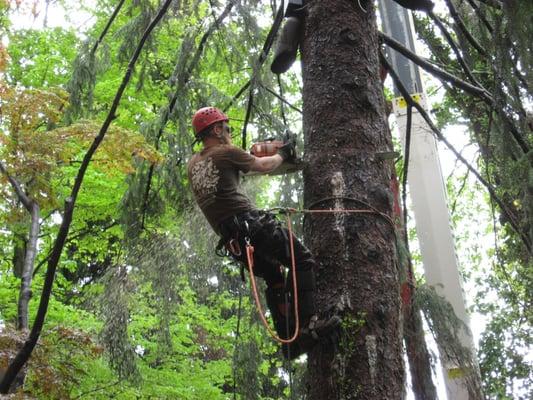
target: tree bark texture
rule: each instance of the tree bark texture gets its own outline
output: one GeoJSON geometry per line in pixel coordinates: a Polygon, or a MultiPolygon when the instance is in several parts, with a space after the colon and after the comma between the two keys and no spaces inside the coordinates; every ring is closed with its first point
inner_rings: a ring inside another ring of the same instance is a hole
{"type": "Polygon", "coordinates": [[[21,330],[25,330],[29,329],[29,303],[31,296],[31,286],[34,267],[34,263],[37,251],[37,244],[40,227],[39,223],[40,213],[40,207],[35,201],[31,201],[29,210],[31,218],[29,233],[29,239],[26,248],[26,252],[24,257],[24,261],[21,279],[21,284],[19,292],[17,324],[17,329],[21,330]]]}
{"type": "MultiPolygon", "coordinates": [[[[384,101],[379,77],[378,40],[373,1],[309,0],[306,7],[305,31],[301,47],[303,67],[303,122],[305,137],[304,195],[306,208],[376,209],[388,216],[392,216],[392,195],[389,187],[393,167],[392,162],[379,154],[392,151],[392,141],[386,125],[384,101]]],[[[305,224],[305,237],[317,260],[317,304],[322,313],[337,311],[343,319],[341,332],[330,341],[324,340],[310,352],[308,360],[309,396],[310,400],[337,399],[402,399],[404,395],[404,369],[402,357],[400,313],[399,278],[393,223],[378,214],[308,214],[305,224]]]]}

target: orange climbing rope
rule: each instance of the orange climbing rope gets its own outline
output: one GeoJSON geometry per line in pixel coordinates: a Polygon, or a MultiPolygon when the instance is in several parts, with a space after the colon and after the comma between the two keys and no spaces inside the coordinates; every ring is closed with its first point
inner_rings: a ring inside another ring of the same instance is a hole
{"type": "Polygon", "coordinates": [[[286,215],[289,240],[290,246],[291,266],[291,270],[293,282],[294,307],[295,321],[295,330],[293,335],[288,339],[281,338],[273,331],[265,317],[259,298],[255,277],[253,272],[254,262],[253,256],[254,248],[247,237],[246,241],[246,252],[250,275],[250,280],[255,303],[262,322],[273,339],[281,343],[289,344],[295,341],[298,337],[300,328],[299,324],[297,284],[292,227],[292,223],[290,217],[291,213],[315,214],[338,213],[344,213],[375,214],[380,216],[386,220],[394,229],[394,222],[390,217],[376,209],[365,203],[370,209],[303,209],[287,208],[277,207],[267,211],[275,211],[286,215]]]}

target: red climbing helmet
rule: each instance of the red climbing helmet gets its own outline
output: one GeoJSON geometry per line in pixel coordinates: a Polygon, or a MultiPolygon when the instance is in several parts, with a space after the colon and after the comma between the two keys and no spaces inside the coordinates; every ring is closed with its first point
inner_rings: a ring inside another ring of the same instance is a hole
{"type": "Polygon", "coordinates": [[[197,135],[205,129],[213,124],[217,122],[224,121],[229,121],[229,119],[222,111],[217,108],[213,107],[204,107],[197,110],[192,119],[192,123],[195,134],[197,135]]]}

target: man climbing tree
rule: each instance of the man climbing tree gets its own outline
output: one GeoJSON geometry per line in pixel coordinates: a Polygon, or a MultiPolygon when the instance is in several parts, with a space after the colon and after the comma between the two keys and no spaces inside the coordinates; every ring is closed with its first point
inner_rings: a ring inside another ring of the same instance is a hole
{"type": "Polygon", "coordinates": [[[239,172],[245,173],[249,171],[266,172],[272,171],[286,161],[295,159],[295,142],[290,139],[271,156],[257,157],[231,145],[231,138],[228,118],[219,108],[207,107],[198,110],[193,116],[192,123],[196,137],[203,143],[202,151],[194,155],[189,162],[188,169],[189,179],[196,201],[213,229],[221,238],[219,250],[225,246],[233,258],[247,266],[253,262],[254,274],[265,279],[267,288],[265,293],[267,304],[273,318],[276,331],[283,340],[283,355],[288,358],[293,358],[308,351],[317,343],[318,339],[332,331],[341,322],[335,315],[327,320],[319,319],[315,305],[315,262],[310,252],[296,238],[292,237],[297,288],[294,293],[292,279],[286,284],[281,266],[292,267],[290,233],[282,227],[272,214],[257,210],[246,196],[238,191],[239,172]],[[296,316],[292,310],[296,302],[298,309],[298,315],[301,327],[297,336],[293,333],[297,329],[296,316]],[[253,260],[246,256],[249,244],[255,248],[253,260]],[[294,336],[295,340],[289,343],[288,339],[294,336]]]}

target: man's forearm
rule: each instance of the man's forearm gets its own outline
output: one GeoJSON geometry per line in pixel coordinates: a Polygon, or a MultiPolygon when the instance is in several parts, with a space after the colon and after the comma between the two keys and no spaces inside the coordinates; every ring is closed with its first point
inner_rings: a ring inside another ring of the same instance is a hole
{"type": "Polygon", "coordinates": [[[260,157],[256,157],[253,164],[251,168],[252,171],[263,172],[269,172],[275,169],[283,163],[283,158],[278,154],[272,156],[260,157]]]}

